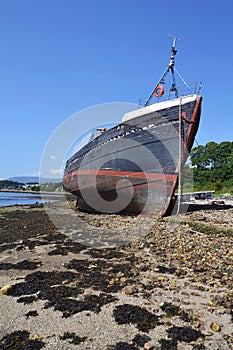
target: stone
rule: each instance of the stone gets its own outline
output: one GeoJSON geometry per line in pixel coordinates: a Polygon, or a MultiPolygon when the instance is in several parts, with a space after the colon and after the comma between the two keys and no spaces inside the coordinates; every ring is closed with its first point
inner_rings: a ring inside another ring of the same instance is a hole
{"type": "Polygon", "coordinates": [[[44,335],[34,334],[30,334],[29,337],[29,339],[36,340],[40,340],[45,338],[45,336],[44,335]]]}
{"type": "Polygon", "coordinates": [[[146,342],[144,345],[144,349],[147,350],[151,350],[155,348],[155,346],[152,342],[148,341],[150,342],[146,342]]]}
{"type": "Polygon", "coordinates": [[[221,331],[221,327],[218,323],[214,322],[212,322],[210,326],[211,330],[215,332],[220,332],[221,331]]]}
{"type": "Polygon", "coordinates": [[[171,300],[174,302],[180,302],[182,300],[178,297],[175,297],[171,300]]]}
{"type": "Polygon", "coordinates": [[[62,282],[63,286],[65,284],[69,284],[71,282],[68,280],[63,280],[62,282]]]}
{"type": "Polygon", "coordinates": [[[121,271],[120,271],[116,274],[116,278],[119,278],[124,277],[124,273],[121,271]]]}
{"type": "Polygon", "coordinates": [[[197,329],[204,325],[204,322],[202,321],[195,321],[193,325],[195,329],[197,329]]]}
{"type": "Polygon", "coordinates": [[[208,301],[208,306],[213,307],[217,306],[216,305],[214,302],[210,301],[208,301]]]}
{"type": "Polygon", "coordinates": [[[137,292],[137,288],[136,287],[128,286],[125,288],[125,294],[127,295],[131,295],[137,292]]]}
{"type": "Polygon", "coordinates": [[[157,279],[159,281],[167,281],[170,279],[168,277],[164,276],[158,276],[157,279]]]}
{"type": "Polygon", "coordinates": [[[230,265],[232,265],[233,264],[233,260],[231,259],[225,259],[225,264],[230,265]]]}
{"type": "Polygon", "coordinates": [[[120,279],[120,283],[123,285],[127,283],[128,279],[127,277],[121,277],[120,279]]]}
{"type": "Polygon", "coordinates": [[[109,285],[112,285],[116,283],[116,281],[113,277],[109,282],[109,285]]]}
{"type": "Polygon", "coordinates": [[[10,290],[12,289],[12,285],[8,284],[4,286],[0,289],[0,293],[5,295],[9,294],[10,290]]]}

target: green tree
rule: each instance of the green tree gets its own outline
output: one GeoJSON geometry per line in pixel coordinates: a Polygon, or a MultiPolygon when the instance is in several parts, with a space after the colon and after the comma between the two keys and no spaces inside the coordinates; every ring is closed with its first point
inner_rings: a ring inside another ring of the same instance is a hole
{"type": "Polygon", "coordinates": [[[24,185],[23,183],[15,182],[17,181],[7,180],[0,180],[0,189],[21,189],[24,185]]]}
{"type": "Polygon", "coordinates": [[[39,185],[35,185],[31,187],[31,190],[34,191],[40,191],[40,186],[39,185]]]}
{"type": "Polygon", "coordinates": [[[192,165],[198,168],[204,167],[207,166],[206,151],[206,147],[201,145],[198,146],[193,148],[190,154],[190,158],[192,165]]]}
{"type": "Polygon", "coordinates": [[[194,187],[201,189],[211,189],[220,190],[224,188],[231,188],[233,185],[233,142],[225,141],[220,143],[212,142],[207,143],[205,146],[201,145],[195,148],[191,151],[190,158],[193,169],[194,175],[194,187]]]}

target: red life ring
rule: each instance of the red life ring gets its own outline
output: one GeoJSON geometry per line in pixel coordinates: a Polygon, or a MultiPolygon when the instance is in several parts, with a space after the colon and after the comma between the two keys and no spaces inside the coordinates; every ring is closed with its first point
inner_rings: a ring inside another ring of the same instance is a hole
{"type": "Polygon", "coordinates": [[[161,97],[164,93],[164,87],[162,85],[158,85],[155,90],[155,96],[157,97],[161,97]]]}

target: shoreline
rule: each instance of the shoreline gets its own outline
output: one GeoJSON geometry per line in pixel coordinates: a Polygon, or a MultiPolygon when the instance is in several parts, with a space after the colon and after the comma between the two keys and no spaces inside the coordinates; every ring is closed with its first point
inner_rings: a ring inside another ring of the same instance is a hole
{"type": "MultiPolygon", "coordinates": [[[[44,206],[19,206],[0,214],[0,247],[1,251],[0,274],[0,288],[10,285],[9,290],[4,294],[0,293],[1,322],[0,345],[19,343],[23,347],[64,350],[81,349],[101,350],[114,349],[143,349],[146,342],[156,349],[231,349],[233,330],[231,309],[233,284],[232,279],[233,207],[226,206],[200,207],[176,217],[176,224],[168,230],[166,218],[153,221],[151,218],[82,213],[74,210],[72,215],[66,214],[67,202],[58,201],[44,206]],[[140,224],[142,234],[129,244],[116,247],[106,246],[102,249],[87,245],[79,239],[72,239],[75,230],[81,235],[81,230],[91,232],[90,242],[102,236],[107,232],[127,232],[133,234],[140,224]],[[48,215],[49,208],[59,217],[60,230],[55,226],[48,215]],[[229,235],[225,235],[225,228],[231,230],[229,235]]],[[[68,209],[75,207],[75,201],[70,200],[68,209]]]]}
{"type": "Polygon", "coordinates": [[[36,204],[42,205],[50,202],[59,201],[70,200],[74,198],[71,194],[52,192],[48,192],[20,191],[0,191],[0,199],[1,197],[1,193],[5,193],[5,196],[9,193],[13,193],[12,194],[17,196],[14,201],[14,199],[10,197],[5,197],[4,196],[0,202],[0,210],[6,208],[16,206],[18,207],[28,205],[38,205],[36,204]],[[8,201],[14,202],[15,200],[15,203],[13,203],[9,204],[8,201]]]}
{"type": "Polygon", "coordinates": [[[60,195],[64,194],[71,195],[67,192],[63,191],[39,191],[23,190],[4,189],[0,189],[0,192],[4,192],[17,193],[24,193],[41,194],[49,194],[60,195]]]}

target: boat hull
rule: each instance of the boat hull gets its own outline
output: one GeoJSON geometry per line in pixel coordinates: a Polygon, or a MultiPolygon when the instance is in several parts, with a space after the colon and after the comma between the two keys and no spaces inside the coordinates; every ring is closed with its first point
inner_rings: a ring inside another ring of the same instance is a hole
{"type": "Polygon", "coordinates": [[[143,115],[124,122],[106,132],[91,142],[68,160],[64,175],[64,187],[69,191],[77,196],[78,209],[96,212],[131,214],[136,215],[140,213],[153,214],[160,216],[164,215],[170,211],[174,203],[173,199],[179,175],[180,163],[184,163],[192,146],[198,127],[200,117],[201,97],[197,97],[193,101],[143,115]],[[182,145],[182,159],[181,158],[181,149],[182,145]],[[182,135],[182,144],[180,142],[182,135]]]}

